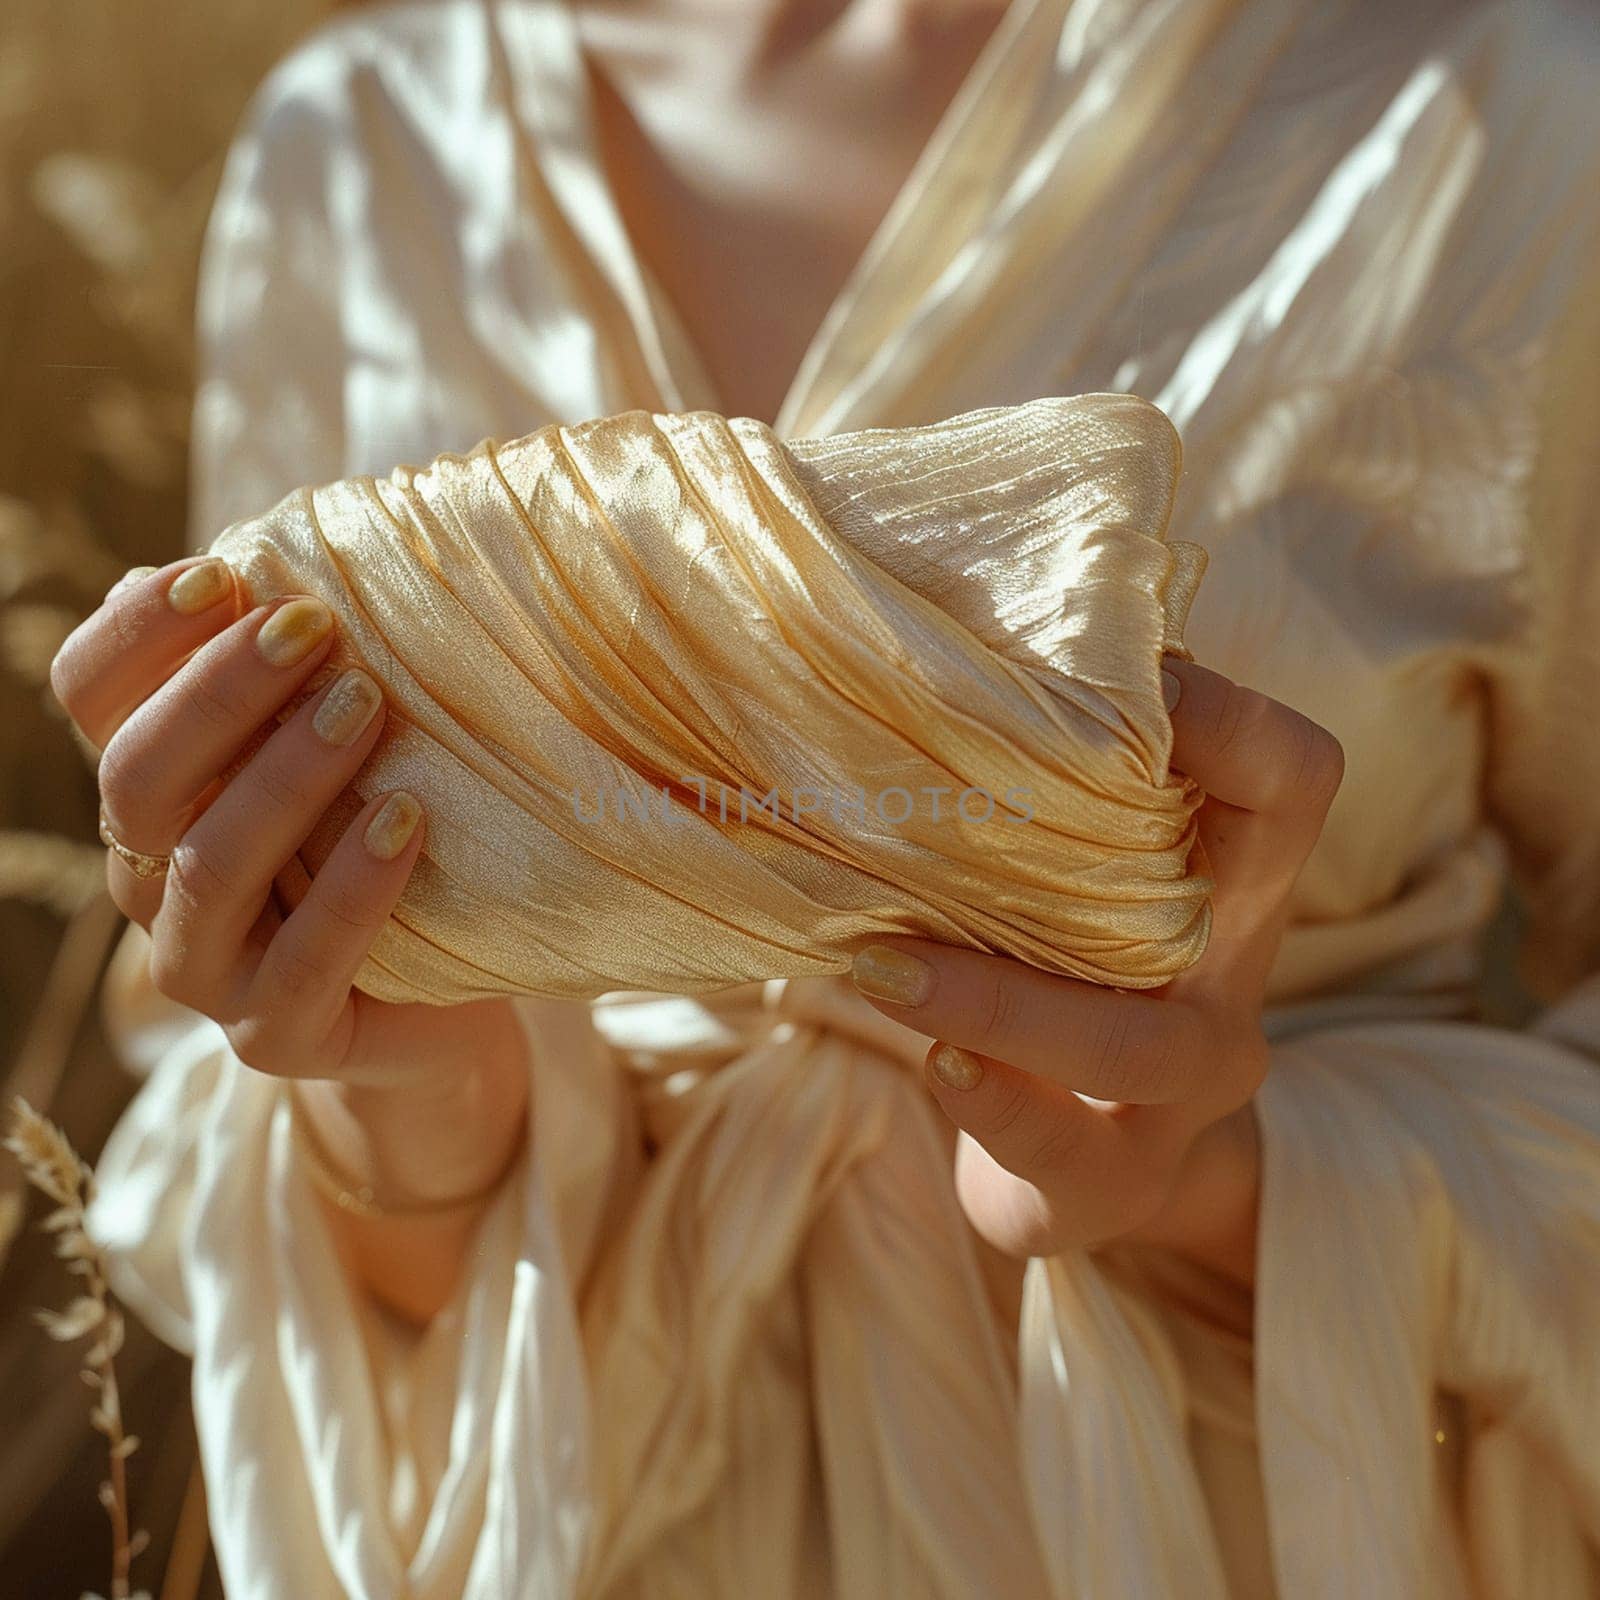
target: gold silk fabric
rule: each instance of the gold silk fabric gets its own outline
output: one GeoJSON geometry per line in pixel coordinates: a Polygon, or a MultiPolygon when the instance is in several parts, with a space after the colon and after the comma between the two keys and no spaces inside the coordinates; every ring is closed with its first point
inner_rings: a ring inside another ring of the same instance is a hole
{"type": "MultiPolygon", "coordinates": [[[[1131,396],[1099,395],[978,411],[940,424],[781,444],[764,424],[714,415],[627,413],[287,497],[265,516],[233,526],[215,545],[262,599],[289,591],[320,595],[339,618],[340,656],[361,662],[386,688],[391,720],[357,787],[364,797],[401,786],[420,797],[430,820],[422,859],[360,982],[379,998],[447,1003],[508,991],[585,999],[619,987],[691,993],[751,980],[836,973],[869,936],[898,931],[1007,954],[1057,972],[1129,987],[1157,986],[1198,958],[1209,929],[1209,881],[1188,871],[1197,787],[1167,770],[1172,731],[1160,694],[1160,654],[1181,648],[1181,627],[1204,560],[1198,546],[1163,543],[1180,461],[1176,434],[1159,410],[1131,396]]],[[[329,818],[307,855],[326,854],[355,801],[329,818]]]]}

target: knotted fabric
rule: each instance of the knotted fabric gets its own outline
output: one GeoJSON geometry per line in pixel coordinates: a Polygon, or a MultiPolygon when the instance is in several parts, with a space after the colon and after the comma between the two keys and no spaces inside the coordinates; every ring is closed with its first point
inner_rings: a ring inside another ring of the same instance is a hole
{"type": "Polygon", "coordinates": [[[1051,970],[1128,987],[1159,985],[1198,957],[1209,929],[1208,881],[1188,872],[1197,789],[1168,771],[1171,733],[1158,678],[1161,652],[1175,649],[1203,560],[1197,547],[1163,542],[1180,463],[1176,435],[1162,413],[1132,396],[1101,395],[982,410],[937,425],[784,443],[755,421],[632,412],[394,471],[293,493],[264,516],[231,526],[215,545],[263,599],[289,591],[319,595],[340,620],[340,657],[361,663],[385,688],[391,715],[361,778],[301,854],[314,867],[363,800],[390,787],[411,790],[430,816],[423,858],[358,982],[378,998],[448,1003],[505,992],[585,999],[617,988],[698,993],[744,981],[836,973],[869,936],[896,931],[1011,955],[1051,970]]]}

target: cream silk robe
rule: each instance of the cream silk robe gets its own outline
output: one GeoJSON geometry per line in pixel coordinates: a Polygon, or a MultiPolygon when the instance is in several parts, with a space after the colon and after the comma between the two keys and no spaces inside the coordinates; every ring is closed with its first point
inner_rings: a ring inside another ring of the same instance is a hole
{"type": "MultiPolygon", "coordinates": [[[[415,1338],[353,1300],[289,1135],[282,1086],[241,1068],[213,1029],[126,982],[112,987],[113,1020],[151,1077],[105,1152],[98,1222],[134,1306],[193,1356],[215,1541],[234,1596],[940,1596],[1564,1599],[1596,1592],[1600,1512],[1600,572],[1592,553],[1600,430],[1600,45],[1585,7],[1308,0],[1015,0],[810,350],[775,423],[784,438],[927,420],[1044,394],[1131,389],[1170,413],[1187,450],[1174,530],[1212,553],[1187,637],[1197,657],[1306,711],[1344,741],[1349,776],[1302,882],[1272,989],[1273,1070],[1258,1102],[1266,1162],[1254,1314],[1208,1283],[1113,1251],[1031,1264],[1019,1326],[986,1293],[948,1181],[948,1135],[915,1082],[916,1043],[826,978],[713,999],[527,1004],[538,1104],[530,1153],[493,1207],[457,1302],[415,1338]],[[875,1045],[821,1113],[781,1072],[767,1114],[794,1129],[792,1163],[740,1164],[741,1131],[697,1121],[696,1100],[728,1062],[782,1047],[796,1025],[875,1045]],[[680,1229],[718,1276],[681,1345],[623,1356],[605,1338],[639,1229],[680,1229]],[[1481,935],[1512,871],[1527,891],[1529,967],[1551,1003],[1521,1032],[1470,1020],[1481,935]],[[714,1142],[689,1197],[658,1181],[691,1138],[714,1142]],[[707,1409],[672,1409],[672,1373],[707,1409]]],[[[195,535],[202,540],[295,487],[628,408],[718,408],[691,346],[630,246],[598,165],[573,21],[554,0],[432,0],[352,12],[305,46],[265,86],[228,165],[204,274],[195,535]]]]}

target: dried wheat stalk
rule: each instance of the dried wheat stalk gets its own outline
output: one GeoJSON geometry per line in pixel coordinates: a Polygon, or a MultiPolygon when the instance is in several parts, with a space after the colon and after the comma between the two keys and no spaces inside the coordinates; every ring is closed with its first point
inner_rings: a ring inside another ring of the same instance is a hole
{"type": "Polygon", "coordinates": [[[56,1237],[56,1255],[65,1262],[67,1271],[82,1280],[81,1291],[62,1312],[36,1310],[35,1317],[51,1338],[65,1343],[94,1334],[81,1376],[99,1397],[91,1412],[91,1425],[108,1440],[109,1476],[100,1486],[100,1499],[110,1519],[113,1541],[111,1600],[149,1600],[148,1592],[130,1590],[130,1566],[148,1541],[146,1533],[131,1528],[125,1463],[139,1446],[138,1436],[125,1432],[114,1360],[124,1339],[124,1319],[109,1291],[105,1256],[86,1231],[85,1213],[95,1190],[92,1170],[75,1151],[62,1130],[19,1097],[14,1100],[11,1130],[3,1145],[17,1158],[29,1182],[57,1204],[42,1226],[56,1237]]]}

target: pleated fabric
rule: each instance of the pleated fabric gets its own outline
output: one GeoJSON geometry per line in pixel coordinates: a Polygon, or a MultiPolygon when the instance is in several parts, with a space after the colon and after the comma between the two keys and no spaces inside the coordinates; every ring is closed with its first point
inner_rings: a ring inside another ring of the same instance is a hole
{"type": "Polygon", "coordinates": [[[431,818],[422,859],[360,982],[381,999],[450,1002],[504,992],[588,999],[614,988],[696,993],[740,982],[841,971],[871,935],[903,931],[1018,957],[1050,970],[1136,988],[1161,984],[1198,958],[1209,928],[1208,881],[1189,872],[1196,787],[1167,771],[1172,732],[1160,697],[1160,655],[1183,649],[1181,630],[1205,558],[1197,546],[1163,543],[1181,460],[1175,435],[1158,410],[1131,396],[1104,395],[985,410],[936,425],[781,445],[763,424],[711,415],[625,414],[292,495],[264,516],[233,526],[215,545],[261,598],[316,593],[339,620],[338,666],[357,661],[377,677],[393,710],[378,753],[307,852],[314,865],[364,798],[395,786],[414,792],[431,818]]]}

